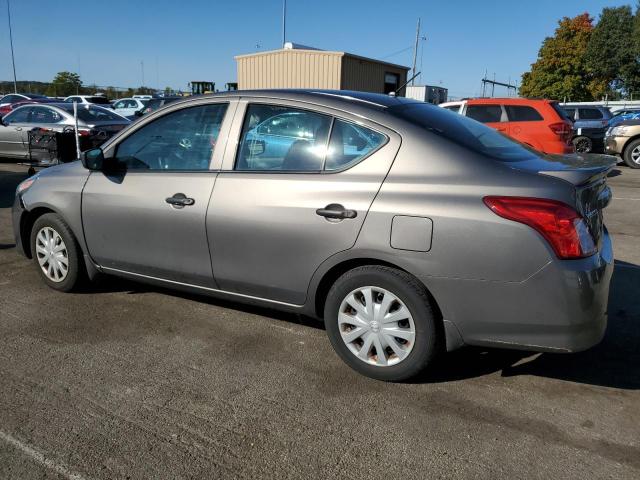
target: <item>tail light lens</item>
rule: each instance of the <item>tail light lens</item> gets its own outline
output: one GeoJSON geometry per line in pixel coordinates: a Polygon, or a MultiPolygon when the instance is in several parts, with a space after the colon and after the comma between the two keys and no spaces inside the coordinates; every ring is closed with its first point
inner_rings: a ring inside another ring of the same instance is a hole
{"type": "Polygon", "coordinates": [[[485,204],[496,214],[507,219],[528,225],[536,230],[546,239],[560,259],[574,259],[587,257],[595,253],[597,249],[592,236],[583,217],[576,210],[561,202],[549,199],[517,197],[510,197],[488,196],[483,199],[485,204]]]}
{"type": "Polygon", "coordinates": [[[570,136],[572,131],[572,127],[569,123],[562,122],[555,123],[548,125],[552,132],[562,138],[566,138],[570,136]]]}
{"type": "Polygon", "coordinates": [[[90,129],[85,129],[79,128],[78,131],[78,136],[83,137],[91,136],[92,132],[90,129]]]}

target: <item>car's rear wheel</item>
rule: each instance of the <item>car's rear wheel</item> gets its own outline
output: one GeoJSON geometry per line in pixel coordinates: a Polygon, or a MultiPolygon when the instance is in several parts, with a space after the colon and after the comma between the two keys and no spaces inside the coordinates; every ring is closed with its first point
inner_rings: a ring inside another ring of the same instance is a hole
{"type": "Polygon", "coordinates": [[[592,140],[588,137],[584,136],[578,136],[573,139],[572,142],[577,153],[587,153],[591,152],[593,148],[593,144],[592,140]]]}
{"type": "Polygon", "coordinates": [[[418,375],[433,361],[440,350],[441,334],[426,291],[416,279],[404,271],[384,266],[364,266],[351,270],[340,277],[331,288],[326,300],[324,313],[326,329],[332,345],[341,358],[353,369],[372,378],[388,381],[402,381],[418,375]]]}
{"type": "Polygon", "coordinates": [[[623,158],[625,162],[629,167],[637,169],[640,168],[640,139],[636,139],[631,142],[626,148],[623,155],[623,158]]]}
{"type": "Polygon", "coordinates": [[[31,232],[31,250],[34,261],[42,278],[48,286],[57,290],[68,292],[81,286],[85,279],[85,271],[81,251],[74,236],[69,227],[60,216],[54,213],[49,213],[43,215],[36,220],[31,232]]]}

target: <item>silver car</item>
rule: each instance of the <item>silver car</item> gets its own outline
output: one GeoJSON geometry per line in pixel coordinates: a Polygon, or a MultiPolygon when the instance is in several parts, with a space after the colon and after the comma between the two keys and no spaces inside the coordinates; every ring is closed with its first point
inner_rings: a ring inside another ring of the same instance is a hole
{"type": "Polygon", "coordinates": [[[45,284],[67,292],[102,273],[294,312],[323,319],[330,340],[338,355],[355,370],[379,380],[400,381],[419,374],[441,353],[469,345],[561,352],[581,351],[599,342],[605,331],[608,292],[613,259],[611,242],[601,213],[612,197],[605,178],[613,163],[607,156],[588,163],[580,157],[543,157],[473,120],[421,102],[367,93],[287,90],[232,92],[191,98],[173,103],[145,117],[99,148],[85,153],[82,160],[52,168],[19,184],[13,212],[16,245],[33,260],[45,284]]]}
{"type": "MultiPolygon", "coordinates": [[[[75,124],[73,112],[73,104],[67,103],[57,104],[28,104],[15,109],[0,120],[0,157],[24,159],[28,157],[29,150],[28,145],[29,140],[28,133],[31,129],[36,128],[50,129],[56,131],[72,128],[75,124]]],[[[129,125],[131,121],[117,114],[111,110],[93,105],[78,105],[78,126],[80,135],[90,135],[92,131],[99,130],[103,131],[107,136],[112,135],[129,125]]]]}

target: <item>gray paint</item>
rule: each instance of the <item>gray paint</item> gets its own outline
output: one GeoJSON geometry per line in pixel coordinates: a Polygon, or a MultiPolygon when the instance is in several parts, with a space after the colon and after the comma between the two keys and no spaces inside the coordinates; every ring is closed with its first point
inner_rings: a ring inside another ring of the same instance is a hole
{"type": "MultiPolygon", "coordinates": [[[[581,350],[599,341],[606,325],[605,309],[613,259],[610,240],[605,230],[600,236],[599,252],[587,259],[559,261],[546,241],[533,229],[497,216],[481,202],[486,194],[551,198],[581,208],[577,203],[593,201],[581,186],[579,200],[576,196],[576,167],[567,160],[540,161],[540,165],[500,164],[389,114],[386,107],[403,103],[402,99],[347,92],[356,99],[345,99],[340,92],[262,91],[197,97],[170,104],[138,122],[109,141],[104,148],[106,158],[113,155],[117,142],[161,115],[187,106],[223,101],[230,103],[209,172],[164,172],[128,173],[117,179],[100,172],[88,173],[79,162],[46,170],[23,196],[24,208],[17,201],[13,214],[18,220],[40,206],[59,212],[67,221],[95,267],[115,274],[173,287],[313,315],[318,314],[316,294],[325,275],[346,261],[385,262],[406,270],[420,280],[430,292],[442,314],[449,350],[464,343],[544,350],[581,350]],[[363,124],[386,134],[390,142],[357,165],[342,172],[329,174],[233,172],[233,166],[244,110],[250,101],[271,102],[308,108],[363,124]],[[314,212],[330,203],[339,203],[358,212],[357,218],[332,223],[314,212]],[[163,200],[179,191],[197,199],[194,206],[177,211],[163,200]],[[433,226],[429,244],[424,239],[427,234],[426,218],[433,226]]],[[[580,181],[598,177],[590,170],[580,181]]],[[[607,169],[605,162],[600,167],[600,177],[607,169]]]]}

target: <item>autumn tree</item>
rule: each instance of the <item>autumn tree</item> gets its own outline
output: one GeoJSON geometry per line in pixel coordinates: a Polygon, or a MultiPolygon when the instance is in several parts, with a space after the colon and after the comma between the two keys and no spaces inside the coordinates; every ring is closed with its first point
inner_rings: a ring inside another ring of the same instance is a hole
{"type": "Polygon", "coordinates": [[[588,72],[586,64],[585,54],[593,29],[593,21],[587,12],[572,18],[564,17],[555,31],[554,35],[545,39],[539,51],[537,61],[531,65],[531,71],[525,73],[522,78],[520,90],[520,95],[527,97],[541,97],[561,100],[565,98],[575,101],[591,100],[598,89],[602,88],[588,72]]]}

